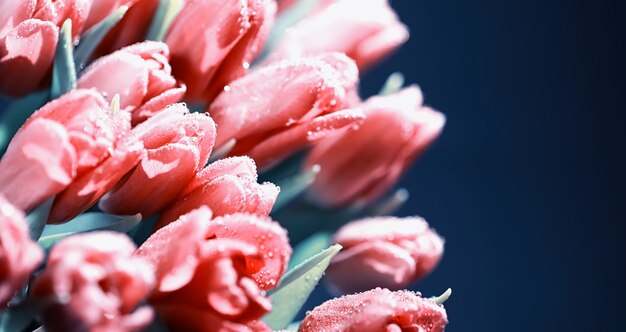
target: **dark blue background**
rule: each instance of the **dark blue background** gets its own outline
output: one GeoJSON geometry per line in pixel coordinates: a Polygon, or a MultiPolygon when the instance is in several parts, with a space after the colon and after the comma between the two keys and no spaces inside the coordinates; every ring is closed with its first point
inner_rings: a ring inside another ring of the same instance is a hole
{"type": "Polygon", "coordinates": [[[624,251],[625,160],[624,133],[626,101],[624,35],[625,1],[577,1],[397,0],[392,3],[402,20],[411,28],[411,39],[398,53],[364,76],[362,90],[365,95],[375,93],[389,73],[398,70],[405,74],[409,82],[419,84],[424,91],[426,103],[444,112],[448,120],[444,133],[432,149],[417,162],[401,184],[411,190],[411,199],[399,214],[424,216],[447,240],[444,259],[436,271],[414,287],[429,295],[438,294],[452,286],[454,293],[446,306],[451,320],[448,331],[596,331],[622,330],[626,279],[624,251]]]}

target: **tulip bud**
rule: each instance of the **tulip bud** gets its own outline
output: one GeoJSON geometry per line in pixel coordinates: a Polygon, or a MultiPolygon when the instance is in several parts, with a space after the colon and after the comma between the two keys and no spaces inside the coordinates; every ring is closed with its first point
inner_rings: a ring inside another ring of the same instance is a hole
{"type": "Polygon", "coordinates": [[[384,287],[394,290],[401,289],[422,278],[433,270],[439,262],[443,254],[444,241],[434,230],[430,229],[427,223],[424,219],[417,217],[398,218],[394,217],[381,217],[366,219],[350,223],[342,227],[334,237],[334,242],[341,244],[344,249],[336,255],[327,270],[326,279],[332,288],[342,294],[364,291],[376,287],[384,287]]]}
{"type": "Polygon", "coordinates": [[[201,207],[182,216],[176,221],[156,231],[137,251],[137,255],[148,259],[156,270],[157,288],[149,301],[172,330],[181,331],[272,331],[264,324],[257,321],[271,309],[271,303],[262,290],[273,288],[286,268],[291,252],[286,233],[279,224],[269,219],[247,214],[228,215],[211,220],[211,211],[206,207],[201,207]],[[174,245],[179,249],[170,250],[174,245]]]}
{"type": "Polygon", "coordinates": [[[279,188],[271,183],[257,184],[257,176],[256,167],[253,160],[247,157],[233,157],[216,161],[197,173],[195,177],[180,194],[178,198],[166,209],[162,213],[155,227],[160,228],[175,220],[180,216],[192,210],[204,205],[208,206],[212,211],[214,216],[218,216],[240,212],[250,213],[261,216],[268,216],[279,193],[279,188]]]}
{"type": "Polygon", "coordinates": [[[73,90],[59,98],[48,103],[32,115],[12,139],[0,163],[0,193],[20,209],[29,211],[50,198],[56,196],[47,222],[52,223],[67,221],[89,208],[127,172],[136,164],[143,151],[143,146],[137,141],[127,137],[130,130],[129,116],[124,112],[113,113],[100,94],[92,90],[73,90]]]}
{"type": "Polygon", "coordinates": [[[445,123],[444,115],[422,105],[422,96],[418,87],[412,86],[392,95],[372,97],[362,104],[366,118],[358,130],[347,130],[323,140],[312,149],[305,161],[304,170],[317,164],[321,166],[321,170],[310,189],[311,194],[316,202],[324,206],[336,207],[358,202],[368,203],[377,199],[391,187],[416,158],[430,146],[439,135],[445,123]]]}
{"type": "Polygon", "coordinates": [[[37,244],[30,239],[26,220],[23,212],[17,209],[7,201],[4,197],[0,195],[0,310],[5,307],[11,298],[22,286],[28,279],[30,275],[40,263],[43,257],[43,253],[37,244]]]}
{"type": "Polygon", "coordinates": [[[361,110],[347,110],[349,97],[355,91],[358,78],[358,71],[353,61],[341,54],[331,53],[323,55],[295,60],[275,62],[231,83],[207,110],[218,124],[216,146],[220,147],[230,139],[235,139],[237,143],[230,155],[247,155],[255,159],[260,168],[266,168],[276,163],[292,153],[324,137],[330,132],[357,123],[363,119],[361,110]]]}
{"type": "Polygon", "coordinates": [[[170,48],[172,56],[171,63],[175,76],[185,83],[188,89],[186,98],[191,101],[212,101],[228,82],[244,75],[249,65],[261,50],[269,31],[276,9],[275,0],[244,0],[232,1],[210,0],[200,0],[187,3],[173,23],[166,38],[166,42],[170,48]]]}
{"type": "Polygon", "coordinates": [[[376,288],[366,292],[343,296],[325,302],[309,312],[299,326],[298,332],[347,332],[351,331],[368,332],[393,331],[416,331],[443,332],[448,322],[446,311],[442,305],[421,297],[421,294],[408,291],[397,291],[393,292],[387,289],[376,288]]]}
{"type": "Polygon", "coordinates": [[[145,217],[155,214],[172,202],[194,177],[197,172],[204,167],[209,158],[215,138],[215,125],[211,118],[205,114],[197,113],[189,113],[188,109],[181,104],[174,104],[132,129],[131,136],[144,144],[147,152],[137,166],[122,179],[101,201],[100,206],[105,211],[116,214],[129,215],[140,213],[145,217]]]}
{"type": "Polygon", "coordinates": [[[136,247],[124,234],[109,232],[93,232],[69,237],[54,246],[50,253],[45,270],[37,277],[31,291],[31,296],[35,299],[53,300],[52,304],[45,307],[41,314],[41,320],[46,331],[114,331],[125,332],[142,331],[152,320],[153,314],[151,308],[145,306],[135,309],[148,295],[154,283],[154,275],[147,260],[133,255],[136,247]]]}
{"type": "Polygon", "coordinates": [[[398,19],[397,15],[390,6],[387,0],[330,0],[321,2],[312,13],[294,26],[288,29],[270,59],[296,58],[306,55],[317,54],[323,52],[342,52],[354,59],[360,69],[364,69],[389,54],[408,40],[409,35],[407,29],[398,19]]]}
{"type": "Polygon", "coordinates": [[[121,102],[120,108],[131,113],[133,124],[138,124],[168,106],[181,100],[185,92],[185,86],[177,83],[175,78],[171,74],[171,68],[168,62],[169,56],[169,49],[165,43],[147,41],[129,46],[97,60],[88,67],[77,83],[78,88],[96,88],[109,102],[115,94],[119,94],[121,102]]]}
{"type": "Polygon", "coordinates": [[[49,70],[53,62],[57,44],[60,27],[66,19],[72,19],[72,37],[76,42],[83,27],[92,2],[84,0],[40,1],[31,0],[19,1],[0,1],[0,57],[0,94],[6,94],[13,97],[23,96],[49,83],[49,70]]]}

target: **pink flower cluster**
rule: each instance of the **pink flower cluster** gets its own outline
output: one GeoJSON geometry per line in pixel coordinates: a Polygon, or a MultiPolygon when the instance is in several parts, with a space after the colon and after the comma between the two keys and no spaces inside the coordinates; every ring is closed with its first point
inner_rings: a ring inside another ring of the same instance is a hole
{"type": "MultiPolygon", "coordinates": [[[[362,100],[358,93],[359,73],[394,51],[408,39],[408,32],[386,0],[320,0],[301,21],[287,29],[273,48],[261,59],[274,23],[298,4],[293,1],[257,0],[172,0],[180,6],[161,42],[143,40],[165,1],[151,0],[102,1],[82,0],[0,1],[0,96],[21,97],[50,86],[60,28],[66,19],[72,20],[71,41],[79,45],[86,32],[123,5],[130,9],[97,45],[86,68],[80,68],[75,88],[41,106],[16,131],[0,160],[0,312],[27,303],[38,302],[37,320],[48,331],[142,331],[156,319],[175,331],[272,331],[262,318],[273,309],[267,291],[278,287],[293,252],[285,229],[270,217],[281,190],[276,184],[259,181],[259,176],[304,150],[303,171],[319,166],[320,170],[301,199],[320,210],[372,204],[380,200],[442,131],[446,117],[423,104],[422,92],[415,86],[362,100]],[[51,205],[43,221],[49,225],[65,223],[87,211],[121,215],[142,215],[140,227],[155,222],[150,237],[138,246],[126,235],[109,230],[69,235],[54,245],[45,259],[25,216],[47,203],[51,205]]],[[[444,241],[422,218],[374,217],[352,222],[339,229],[333,240],[344,247],[328,267],[326,282],[338,294],[361,292],[328,301],[308,313],[298,331],[442,331],[448,322],[444,306],[403,289],[431,272],[442,258],[444,241]]]]}

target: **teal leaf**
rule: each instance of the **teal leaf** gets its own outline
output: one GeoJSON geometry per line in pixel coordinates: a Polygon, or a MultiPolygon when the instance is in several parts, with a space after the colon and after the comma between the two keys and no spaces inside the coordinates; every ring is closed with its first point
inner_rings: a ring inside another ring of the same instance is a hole
{"type": "Polygon", "coordinates": [[[368,209],[365,214],[369,216],[381,216],[392,215],[404,205],[407,201],[410,195],[408,190],[404,188],[400,188],[391,195],[378,202],[368,209]]]}
{"type": "Polygon", "coordinates": [[[146,36],[146,40],[163,41],[172,23],[183,8],[184,4],[182,0],[160,0],[152,20],[146,36]]]}
{"type": "Polygon", "coordinates": [[[72,27],[72,23],[71,19],[66,19],[60,30],[59,38],[55,53],[52,76],[52,84],[50,93],[53,100],[76,87],[76,72],[73,55],[73,47],[71,31],[72,27]]]}
{"type": "Polygon", "coordinates": [[[299,322],[294,322],[288,325],[284,330],[291,331],[297,332],[301,323],[301,321],[297,321],[299,322]]]}
{"type": "Polygon", "coordinates": [[[404,84],[405,80],[405,78],[403,74],[399,72],[393,72],[388,78],[383,86],[383,87],[379,93],[381,95],[388,95],[396,92],[400,90],[404,84]]]}
{"type": "Polygon", "coordinates": [[[339,244],[335,244],[303,262],[285,274],[281,280],[278,287],[271,291],[270,297],[273,307],[272,311],[261,319],[273,329],[282,329],[289,325],[316,286],[323,275],[331,260],[342,248],[339,244]]]}
{"type": "Polygon", "coordinates": [[[76,47],[74,53],[74,63],[79,72],[83,70],[93,52],[107,34],[124,16],[128,10],[128,6],[121,6],[104,19],[92,27],[82,35],[79,43],[76,47]]]}
{"type": "Polygon", "coordinates": [[[12,138],[18,130],[33,112],[45,104],[49,97],[49,90],[43,90],[29,95],[20,99],[13,101],[0,117],[0,151],[4,151],[12,138]]]}
{"type": "Polygon", "coordinates": [[[320,0],[299,0],[286,11],[277,18],[272,28],[270,36],[266,45],[265,53],[269,53],[272,49],[276,47],[278,43],[282,38],[288,28],[294,25],[308,15],[317,5],[320,0]]]}
{"type": "Polygon", "coordinates": [[[294,176],[278,183],[278,185],[281,189],[280,193],[276,200],[272,210],[274,212],[280,209],[295,199],[312,184],[322,168],[318,165],[314,165],[309,169],[302,173],[297,174],[294,176]]]}
{"type": "Polygon", "coordinates": [[[125,233],[131,230],[141,222],[141,214],[126,216],[120,216],[97,212],[89,212],[80,215],[72,220],[66,223],[58,225],[47,225],[44,229],[41,237],[38,243],[47,250],[56,242],[64,238],[77,233],[95,231],[115,231],[125,233]]]}
{"type": "Polygon", "coordinates": [[[29,234],[31,238],[36,242],[41,236],[45,226],[51,209],[54,201],[54,196],[45,202],[34,209],[27,217],[27,221],[29,230],[29,234]]]}
{"type": "Polygon", "coordinates": [[[289,271],[293,268],[303,262],[308,258],[320,252],[331,245],[331,234],[328,232],[319,232],[315,234],[299,243],[294,249],[294,252],[289,262],[289,271]]]}

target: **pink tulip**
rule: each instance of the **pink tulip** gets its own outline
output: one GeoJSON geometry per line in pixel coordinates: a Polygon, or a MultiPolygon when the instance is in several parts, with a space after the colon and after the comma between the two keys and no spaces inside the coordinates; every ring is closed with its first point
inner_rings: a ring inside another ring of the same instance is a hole
{"type": "Polygon", "coordinates": [[[4,197],[0,195],[0,310],[5,307],[11,298],[25,283],[28,279],[30,275],[40,263],[43,257],[43,253],[37,244],[30,239],[27,224],[23,212],[17,209],[7,201],[4,197]]]}
{"type": "Polygon", "coordinates": [[[387,0],[331,0],[329,1],[322,1],[312,13],[293,27],[289,28],[273,54],[271,59],[297,58],[306,55],[317,54],[323,52],[343,52],[356,61],[359,68],[364,69],[393,51],[407,41],[409,36],[407,29],[398,19],[397,15],[390,6],[387,0]]]}
{"type": "Polygon", "coordinates": [[[173,23],[166,38],[166,42],[172,51],[171,63],[175,76],[186,84],[188,88],[186,98],[191,101],[203,101],[210,102],[231,81],[244,75],[249,65],[260,52],[268,35],[276,9],[275,0],[244,0],[232,1],[210,0],[198,0],[188,2],[173,23]]]}
{"type": "Polygon", "coordinates": [[[149,293],[154,283],[154,275],[148,262],[144,259],[133,255],[136,247],[124,234],[109,232],[92,232],[69,237],[54,246],[48,258],[46,269],[37,277],[31,291],[32,299],[53,299],[53,303],[43,309],[40,317],[46,331],[121,331],[141,331],[151,322],[153,314],[151,309],[145,306],[135,309],[149,293]]]}
{"type": "Polygon", "coordinates": [[[177,219],[182,215],[205,204],[211,209],[214,216],[219,216],[241,212],[253,214],[260,216],[268,216],[279,193],[279,188],[271,183],[257,184],[257,173],[254,161],[247,157],[233,157],[216,161],[197,173],[195,177],[180,194],[178,198],[171,204],[169,208],[163,211],[155,227],[160,228],[177,219]]]}
{"type": "Polygon", "coordinates": [[[98,0],[94,1],[92,0],[91,9],[90,7],[89,13],[86,20],[84,29],[86,30],[90,28],[106,18],[110,14],[117,9],[122,6],[130,6],[138,0],[98,0]]]}
{"type": "Polygon", "coordinates": [[[92,90],[73,90],[59,98],[48,103],[31,116],[13,138],[0,162],[0,193],[20,209],[29,211],[50,198],[56,196],[48,221],[52,223],[67,221],[89,208],[127,172],[137,163],[143,151],[141,143],[126,137],[131,128],[128,114],[121,112],[113,114],[100,94],[92,90]]]}
{"type": "Polygon", "coordinates": [[[261,168],[269,167],[294,152],[321,139],[330,132],[353,125],[364,119],[361,110],[347,110],[349,96],[354,93],[358,79],[358,71],[353,61],[337,52],[322,55],[295,60],[275,62],[233,82],[229,86],[207,109],[218,125],[216,147],[219,147],[231,139],[236,139],[237,143],[230,155],[247,155],[253,158],[261,168]]]}
{"type": "Polygon", "coordinates": [[[42,0],[20,0],[18,1],[0,1],[0,61],[0,94],[7,94],[14,97],[23,96],[46,84],[50,78],[49,71],[53,60],[59,33],[59,28],[67,18],[72,19],[72,35],[75,41],[82,30],[92,1],[84,0],[66,0],[62,1],[42,0]]]}
{"type": "Polygon", "coordinates": [[[165,43],[147,41],[129,46],[97,60],[88,67],[77,83],[78,88],[96,88],[109,102],[116,93],[120,95],[121,108],[132,113],[132,124],[138,124],[170,105],[181,100],[185,92],[185,86],[178,83],[171,74],[171,69],[168,62],[169,50],[165,43]]]}
{"type": "Polygon", "coordinates": [[[443,255],[444,241],[434,230],[430,229],[426,221],[418,217],[397,218],[393,217],[379,217],[353,222],[342,227],[334,237],[334,242],[341,244],[344,249],[336,255],[327,270],[326,279],[333,289],[343,294],[357,292],[379,287],[389,288],[393,290],[405,288],[413,282],[422,278],[434,269],[443,255]]]}
{"type": "Polygon", "coordinates": [[[298,332],[347,332],[351,331],[368,332],[378,332],[385,331],[389,332],[412,331],[443,332],[448,322],[446,312],[443,306],[429,300],[422,298],[420,294],[407,291],[399,291],[393,292],[387,289],[377,288],[366,292],[349,295],[327,301],[310,312],[301,323],[298,332]]]}
{"type": "Polygon", "coordinates": [[[149,28],[160,1],[161,0],[135,0],[128,4],[129,8],[123,18],[114,26],[111,29],[103,39],[94,52],[93,58],[101,57],[114,52],[126,46],[144,41],[149,28]]]}
{"type": "Polygon", "coordinates": [[[442,114],[422,105],[422,96],[418,87],[412,86],[392,95],[372,97],[361,105],[367,117],[358,130],[349,130],[323,140],[312,149],[305,162],[305,170],[316,164],[321,165],[321,170],[311,188],[311,192],[318,203],[324,206],[338,207],[359,201],[366,203],[374,201],[387,191],[418,156],[438,137],[445,123],[445,118],[442,114]]]}
{"type": "Polygon", "coordinates": [[[248,214],[235,214],[212,219],[211,211],[206,207],[202,207],[185,215],[154,233],[137,251],[137,255],[147,258],[153,265],[156,272],[158,286],[149,301],[173,331],[272,331],[256,320],[271,310],[271,303],[262,291],[274,287],[286,268],[291,251],[285,231],[276,222],[248,214]]]}
{"type": "Polygon", "coordinates": [[[145,217],[155,214],[172,202],[194,177],[197,172],[204,167],[209,158],[215,138],[215,125],[211,118],[205,114],[197,113],[189,113],[188,109],[182,104],[175,104],[135,127],[132,131],[132,137],[143,143],[147,152],[138,165],[117,184],[104,198],[100,204],[101,208],[110,213],[126,215],[140,213],[145,217]]]}

